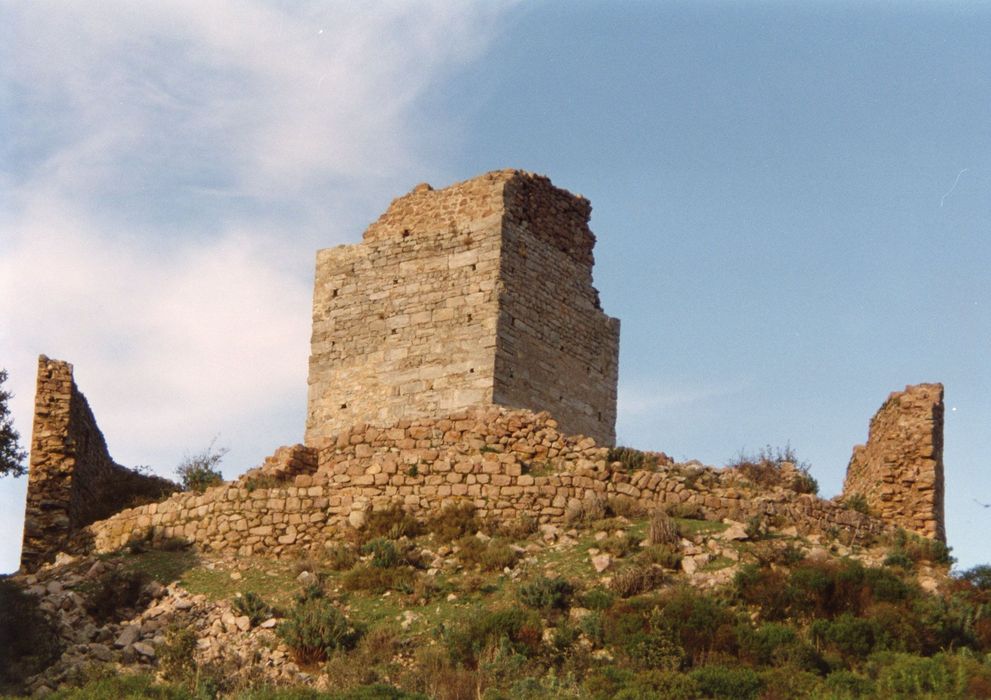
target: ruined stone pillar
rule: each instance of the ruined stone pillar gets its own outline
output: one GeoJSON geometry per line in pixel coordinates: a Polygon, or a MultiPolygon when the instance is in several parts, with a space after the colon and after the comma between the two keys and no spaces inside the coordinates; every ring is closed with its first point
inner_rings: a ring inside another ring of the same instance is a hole
{"type": "Polygon", "coordinates": [[[863,495],[872,512],[891,524],[922,536],[945,542],[944,507],[943,427],[944,409],[942,384],[909,385],[903,392],[893,392],[871,420],[867,445],[855,446],[847,471],[842,496],[863,495]]]}

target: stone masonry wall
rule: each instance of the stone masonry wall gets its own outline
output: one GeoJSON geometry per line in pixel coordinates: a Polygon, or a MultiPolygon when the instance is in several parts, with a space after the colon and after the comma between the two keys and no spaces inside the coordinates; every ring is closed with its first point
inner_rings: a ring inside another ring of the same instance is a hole
{"type": "Polygon", "coordinates": [[[748,483],[737,471],[674,465],[629,473],[608,462],[608,451],[589,438],[564,435],[549,415],[491,407],[461,412],[443,419],[405,419],[390,427],[355,426],[328,440],[316,459],[316,451],[302,446],[283,448],[263,466],[232,483],[216,486],[200,494],[180,493],[163,502],[130,509],[90,526],[87,533],[98,551],[112,551],[135,537],[185,538],[204,550],[250,555],[293,555],[335,544],[345,529],[362,522],[367,511],[399,503],[422,518],[452,502],[470,501],[482,516],[507,523],[526,515],[544,523],[566,523],[569,510],[592,498],[627,498],[646,508],[683,504],[695,507],[707,517],[743,520],[755,515],[779,517],[806,532],[832,530],[850,540],[884,531],[884,523],[834,502],[780,488],[762,489],[748,483]],[[290,470],[285,465],[292,459],[313,469],[279,482],[290,470]]]}
{"type": "Polygon", "coordinates": [[[318,251],[315,279],[306,444],[318,447],[327,438],[356,423],[390,425],[403,418],[445,415],[467,407],[497,404],[551,411],[568,431],[588,434],[607,444],[614,439],[619,322],[604,315],[591,282],[593,237],[587,226],[589,202],[552,186],[546,178],[510,170],[490,173],[438,191],[422,184],[393,204],[364,234],[363,243],[318,251]]]}
{"type": "Polygon", "coordinates": [[[29,571],[54,558],[56,553],[65,549],[70,537],[90,523],[106,518],[139,499],[159,499],[178,489],[177,485],[158,477],[144,475],[116,464],[108,454],[107,447],[86,399],[73,382],[72,364],[50,359],[42,355],[39,361],[21,563],[22,569],[29,571]]]}
{"type": "Polygon", "coordinates": [[[614,444],[617,399],[619,320],[603,314],[592,278],[594,236],[587,226],[591,210],[589,201],[550,186],[545,179],[516,178],[506,182],[501,263],[502,290],[496,351],[495,404],[550,411],[568,432],[592,436],[602,444],[614,444]]]}
{"type": "Polygon", "coordinates": [[[843,492],[844,496],[859,494],[865,497],[869,507],[885,521],[909,531],[945,542],[943,446],[943,386],[939,384],[922,384],[908,387],[902,392],[893,392],[871,420],[867,445],[855,446],[847,471],[843,492]]]}

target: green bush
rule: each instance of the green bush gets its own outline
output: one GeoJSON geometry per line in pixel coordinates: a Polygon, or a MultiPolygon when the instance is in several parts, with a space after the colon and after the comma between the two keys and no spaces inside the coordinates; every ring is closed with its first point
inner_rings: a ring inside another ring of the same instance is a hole
{"type": "Polygon", "coordinates": [[[467,535],[456,541],[457,557],[466,568],[476,566],[483,571],[500,571],[506,568],[513,568],[521,555],[506,543],[497,539],[485,540],[473,535],[467,535]]]}
{"type": "Polygon", "coordinates": [[[156,648],[156,655],[162,675],[168,681],[187,681],[195,675],[196,665],[194,654],[196,649],[197,639],[195,632],[190,627],[172,626],[166,630],[164,642],[156,648]]]}
{"type": "Polygon", "coordinates": [[[397,540],[403,537],[414,538],[423,532],[423,525],[418,521],[398,503],[392,503],[388,507],[366,513],[366,521],[360,532],[362,540],[381,538],[397,540]]]}
{"type": "Polygon", "coordinates": [[[979,590],[984,591],[991,591],[991,565],[984,564],[975,566],[955,575],[960,579],[969,583],[979,590]]]}
{"type": "Polygon", "coordinates": [[[720,665],[708,665],[693,670],[690,675],[697,685],[703,697],[730,700],[746,700],[757,697],[763,686],[760,676],[754,670],[743,667],[732,667],[720,665]]]}
{"type": "Polygon", "coordinates": [[[604,610],[610,607],[616,601],[616,596],[606,589],[599,587],[594,587],[583,593],[580,598],[581,606],[593,610],[604,610]]]}
{"type": "Polygon", "coordinates": [[[816,643],[823,645],[841,654],[846,658],[860,660],[865,659],[875,648],[877,641],[877,632],[874,624],[871,620],[853,616],[849,613],[845,613],[832,620],[821,619],[814,621],[810,629],[811,634],[816,643]]]}
{"type": "Polygon", "coordinates": [[[874,685],[870,678],[848,670],[840,669],[832,672],[825,678],[825,688],[828,698],[842,700],[874,697],[874,685]]]}
{"type": "Polygon", "coordinates": [[[640,470],[656,471],[660,463],[660,454],[641,451],[633,448],[621,446],[617,446],[609,449],[607,456],[607,462],[612,463],[620,462],[622,466],[622,469],[627,472],[632,472],[640,470]]]}
{"type": "Polygon", "coordinates": [[[615,700],[654,700],[660,698],[667,700],[694,700],[699,697],[700,689],[696,681],[686,674],[673,671],[657,670],[646,670],[633,675],[620,689],[611,696],[615,700]]]}
{"type": "Polygon", "coordinates": [[[306,663],[325,661],[330,654],[339,649],[351,649],[361,636],[361,630],[351,623],[345,615],[334,606],[332,602],[318,594],[311,593],[301,598],[289,612],[287,617],[276,629],[278,635],[290,648],[297,662],[306,663]]]}
{"type": "Polygon", "coordinates": [[[620,597],[627,598],[645,593],[658,587],[666,580],[663,570],[651,564],[646,565],[640,564],[633,564],[621,569],[615,573],[609,583],[610,590],[620,597]]]}
{"type": "Polygon", "coordinates": [[[520,586],[518,593],[518,597],[521,603],[529,607],[542,610],[563,610],[567,608],[574,590],[573,586],[566,580],[560,577],[554,578],[541,577],[520,586]]]}
{"type": "Polygon", "coordinates": [[[402,563],[402,559],[398,550],[394,542],[388,539],[380,538],[376,538],[369,541],[361,547],[361,554],[372,556],[371,565],[380,568],[389,568],[398,566],[402,563]]]}
{"type": "Polygon", "coordinates": [[[476,533],[481,529],[481,523],[476,514],[476,509],[473,503],[466,501],[462,501],[445,505],[441,511],[428,519],[425,528],[427,532],[432,534],[438,542],[451,542],[476,533]]]}
{"type": "Polygon", "coordinates": [[[726,604],[713,596],[695,589],[685,587],[674,590],[664,596],[662,605],[652,612],[650,618],[650,627],[655,630],[663,630],[684,650],[687,660],[694,664],[702,663],[711,652],[736,653],[735,617],[726,604]]]}
{"type": "Polygon", "coordinates": [[[223,458],[229,450],[228,448],[214,448],[214,440],[205,449],[194,455],[187,455],[176,469],[176,473],[180,479],[183,489],[188,491],[203,492],[206,488],[223,483],[223,476],[218,467],[223,458]]]}
{"type": "Polygon", "coordinates": [[[870,514],[870,509],[866,497],[862,494],[854,493],[844,497],[843,504],[850,509],[863,514],[870,514]]]}
{"type": "Polygon", "coordinates": [[[15,582],[0,576],[0,693],[17,690],[18,684],[27,677],[39,672],[56,659],[60,651],[58,639],[55,629],[39,608],[37,598],[26,593],[15,582]]]}
{"type": "Polygon", "coordinates": [[[534,613],[516,607],[494,611],[479,610],[466,615],[461,622],[441,628],[441,636],[452,662],[472,667],[476,666],[480,655],[484,650],[505,640],[512,652],[527,657],[533,656],[539,648],[542,640],[542,627],[539,617],[534,613]]]}
{"type": "Polygon", "coordinates": [[[347,545],[338,543],[326,549],[326,557],[324,562],[327,567],[334,571],[344,571],[353,567],[358,560],[358,556],[353,548],[347,545]]]}
{"type": "Polygon", "coordinates": [[[257,594],[249,591],[233,599],[232,605],[236,612],[241,615],[249,617],[252,625],[257,625],[274,616],[274,610],[257,594]]]}
{"type": "Polygon", "coordinates": [[[739,471],[745,478],[757,486],[765,488],[781,486],[797,492],[814,494],[818,493],[818,483],[809,472],[809,464],[799,461],[795,452],[788,444],[782,449],[768,445],[754,454],[748,454],[741,451],[738,456],[729,462],[728,466],[739,471]],[[786,469],[784,465],[791,465],[791,469],[786,469]]]}
{"type": "Polygon", "coordinates": [[[416,573],[408,567],[391,567],[387,568],[371,565],[359,565],[344,574],[342,585],[345,590],[354,591],[365,591],[380,594],[390,590],[408,594],[413,592],[416,580],[416,573]]]}

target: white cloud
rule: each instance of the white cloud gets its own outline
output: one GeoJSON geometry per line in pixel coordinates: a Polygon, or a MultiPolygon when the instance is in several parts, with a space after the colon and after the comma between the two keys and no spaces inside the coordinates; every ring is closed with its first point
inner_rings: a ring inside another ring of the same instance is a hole
{"type": "MultiPolygon", "coordinates": [[[[426,145],[457,123],[422,113],[418,102],[433,85],[483,53],[505,6],[491,3],[274,4],[245,0],[134,2],[0,4],[0,119],[6,131],[0,154],[0,361],[10,372],[14,417],[25,443],[29,441],[37,354],[73,361],[79,386],[89,399],[115,459],[127,464],[150,464],[165,473],[185,451],[197,451],[219,432],[219,444],[233,447],[225,466],[229,476],[250,467],[281,443],[302,438],[313,250],[357,238],[355,201],[384,209],[400,183],[407,185],[445,167],[420,157],[426,145]]],[[[0,546],[0,572],[16,567],[21,516],[21,482],[0,481],[0,529],[11,534],[0,546]]]]}

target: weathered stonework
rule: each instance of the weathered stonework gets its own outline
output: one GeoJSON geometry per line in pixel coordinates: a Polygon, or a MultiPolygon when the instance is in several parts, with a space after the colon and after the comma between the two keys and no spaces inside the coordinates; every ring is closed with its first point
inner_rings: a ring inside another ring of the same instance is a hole
{"type": "Polygon", "coordinates": [[[871,420],[867,445],[856,446],[849,464],[843,491],[844,498],[858,493],[865,498],[870,509],[888,523],[918,534],[945,542],[944,508],[943,431],[943,386],[939,384],[920,384],[892,394],[871,420]]]}
{"type": "Polygon", "coordinates": [[[568,433],[589,435],[601,444],[611,444],[615,437],[619,321],[603,314],[592,279],[594,237],[588,227],[590,202],[553,186],[547,178],[514,170],[493,172],[438,191],[423,184],[395,202],[364,234],[363,243],[318,251],[315,283],[306,444],[318,448],[330,437],[355,424],[391,425],[402,418],[445,415],[471,406],[498,405],[550,411],[568,433]]]}
{"type": "Polygon", "coordinates": [[[32,571],[65,549],[70,538],[92,522],[102,520],[139,500],[160,499],[179,488],[176,484],[158,477],[144,475],[116,464],[109,456],[104,438],[98,427],[84,395],[77,388],[72,377],[72,365],[42,356],[39,361],[21,563],[22,570],[32,571]]]}
{"type": "Polygon", "coordinates": [[[710,519],[731,518],[740,521],[756,516],[794,524],[800,532],[840,534],[846,544],[884,532],[886,523],[833,502],[779,487],[763,488],[750,483],[735,469],[718,470],[687,465],[662,464],[655,470],[626,471],[589,437],[565,435],[548,414],[491,407],[468,410],[445,418],[405,419],[389,427],[353,426],[330,438],[319,452],[300,446],[280,449],[266,464],[232,483],[212,487],[201,494],[180,493],[163,502],[125,510],[88,528],[89,538],[98,551],[113,551],[134,538],[181,538],[194,543],[198,549],[242,555],[294,556],[335,544],[368,511],[398,503],[422,519],[453,502],[471,502],[481,517],[499,522],[513,522],[524,516],[545,524],[565,524],[571,511],[591,499],[626,498],[646,509],[661,507],[689,507],[710,519]]]}

